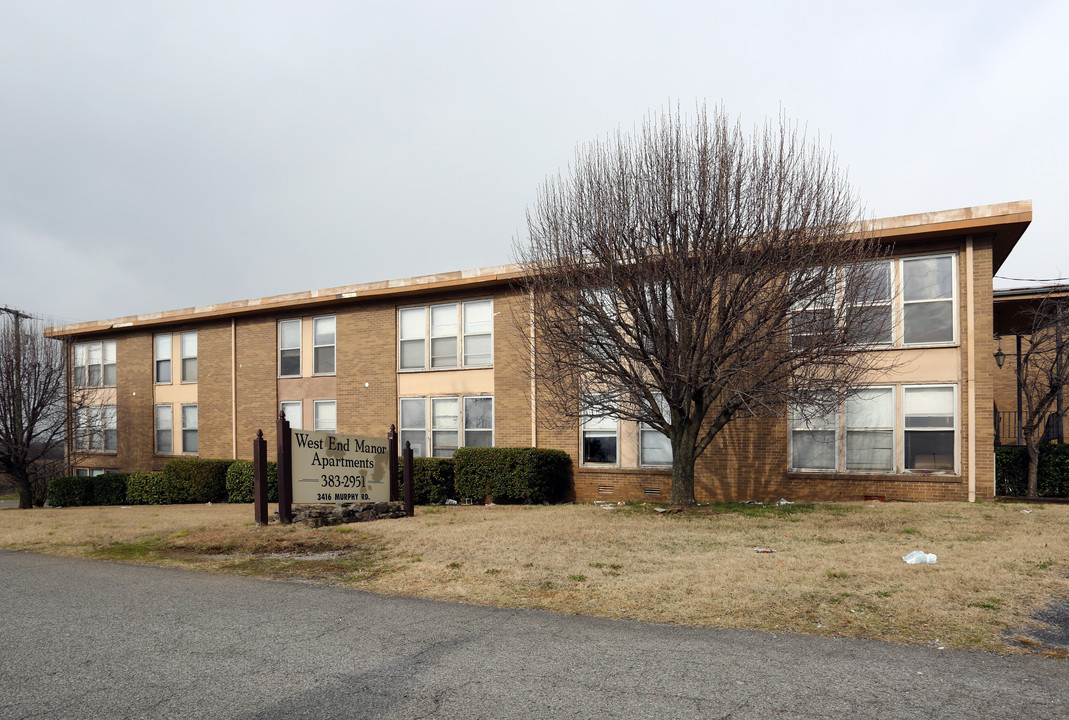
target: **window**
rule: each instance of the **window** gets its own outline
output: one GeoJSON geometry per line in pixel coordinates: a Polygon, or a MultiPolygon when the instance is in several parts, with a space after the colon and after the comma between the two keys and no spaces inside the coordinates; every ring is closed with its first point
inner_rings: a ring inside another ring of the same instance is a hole
{"type": "Polygon", "coordinates": [[[299,377],[301,373],[301,319],[296,319],[280,321],[278,326],[279,330],[279,376],[284,377],[299,377]]]}
{"type": "Polygon", "coordinates": [[[399,368],[403,370],[450,369],[465,367],[488,367],[492,365],[492,332],[493,318],[492,301],[487,299],[460,303],[447,303],[425,307],[403,308],[398,310],[399,368]]]}
{"type": "Polygon", "coordinates": [[[822,412],[818,407],[808,406],[801,406],[793,409],[791,416],[791,465],[793,469],[814,470],[835,470],[837,466],[837,445],[836,440],[838,424],[836,411],[822,412]]]}
{"type": "Polygon", "coordinates": [[[454,368],[458,366],[458,304],[452,304],[431,306],[430,310],[431,324],[431,368],[454,368]]]}
{"type": "Polygon", "coordinates": [[[314,418],[314,431],[335,432],[337,428],[336,405],[336,401],[332,400],[318,400],[313,402],[314,418]]]}
{"type": "MultiPolygon", "coordinates": [[[[661,432],[643,424],[640,428],[640,465],[671,465],[673,457],[670,439],[661,432]]],[[[658,392],[654,396],[663,416],[670,421],[670,412],[663,394],[658,392]]]]}
{"type": "Polygon", "coordinates": [[[426,333],[426,308],[421,307],[417,308],[407,308],[399,310],[400,366],[401,370],[425,369],[426,365],[425,355],[426,333]]]}
{"type": "Polygon", "coordinates": [[[893,471],[895,459],[894,452],[894,388],[866,388],[847,398],[845,405],[846,439],[846,470],[871,471],[893,471]]]}
{"type": "Polygon", "coordinates": [[[584,417],[581,424],[582,448],[582,463],[587,464],[615,464],[617,460],[618,432],[618,419],[613,415],[601,416],[596,416],[593,410],[584,410],[584,417]]]}
{"type": "Polygon", "coordinates": [[[335,374],[336,346],[336,320],[334,316],[315,318],[313,322],[313,374],[335,374]]]}
{"type": "Polygon", "coordinates": [[[464,397],[464,447],[493,447],[493,397],[464,397]]]}
{"type": "Polygon", "coordinates": [[[173,454],[173,413],[171,404],[155,405],[155,432],[156,454],[173,454]]]}
{"type": "Polygon", "coordinates": [[[75,448],[83,451],[106,452],[117,452],[117,423],[116,406],[97,406],[86,408],[78,408],[76,417],[75,448]]]}
{"type": "Polygon", "coordinates": [[[171,366],[172,360],[172,335],[169,333],[154,335],[155,384],[170,384],[172,380],[171,366]]]}
{"type": "Polygon", "coordinates": [[[844,271],[844,301],[862,301],[853,308],[851,315],[854,325],[849,330],[855,342],[860,345],[890,345],[893,341],[893,279],[892,274],[893,264],[890,260],[853,265],[844,271]]]}
{"type": "Polygon", "coordinates": [[[73,348],[73,385],[78,388],[91,387],[114,387],[116,383],[116,345],[114,340],[75,344],[73,348]]]}
{"type": "Polygon", "coordinates": [[[903,344],[918,344],[949,343],[954,341],[954,256],[946,255],[903,259],[901,264],[903,280],[903,344]]]}
{"type": "Polygon", "coordinates": [[[420,398],[401,398],[400,403],[400,425],[401,429],[400,442],[400,448],[403,449],[408,441],[415,456],[426,456],[426,398],[420,398]]]}
{"type": "Polygon", "coordinates": [[[96,477],[112,471],[99,468],[76,468],[75,471],[77,477],[96,477]]]}
{"type": "Polygon", "coordinates": [[[186,383],[193,383],[197,382],[198,373],[197,362],[197,345],[198,341],[196,332],[185,332],[180,335],[181,355],[181,382],[186,383]]]}
{"type": "Polygon", "coordinates": [[[303,430],[302,414],[303,412],[302,401],[284,401],[280,403],[280,409],[284,414],[285,418],[289,423],[291,429],[303,430]]]}
{"type": "Polygon", "coordinates": [[[432,443],[432,457],[451,457],[453,453],[459,446],[459,413],[460,407],[459,398],[435,398],[431,399],[432,443]]]}
{"type": "Polygon", "coordinates": [[[835,328],[836,318],[835,306],[836,302],[836,289],[838,273],[833,269],[815,269],[796,273],[791,280],[792,291],[799,299],[794,303],[790,319],[790,339],[792,347],[808,347],[827,335],[835,328]]]}
{"type": "Polygon", "coordinates": [[[195,404],[184,404],[181,406],[182,424],[182,452],[185,454],[197,454],[199,450],[198,421],[198,406],[195,404]]]}
{"type": "Polygon", "coordinates": [[[463,336],[464,356],[464,365],[468,367],[481,366],[490,366],[492,362],[492,302],[487,300],[463,302],[464,332],[463,336]]]}
{"type": "Polygon", "coordinates": [[[916,386],[904,388],[904,431],[905,469],[912,470],[954,471],[955,467],[955,388],[951,386],[916,386]]]}

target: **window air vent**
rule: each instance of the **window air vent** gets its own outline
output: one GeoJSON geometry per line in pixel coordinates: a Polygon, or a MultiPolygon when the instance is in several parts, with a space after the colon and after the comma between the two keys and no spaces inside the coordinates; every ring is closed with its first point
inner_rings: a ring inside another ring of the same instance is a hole
{"type": "Polygon", "coordinates": [[[657,487],[644,487],[643,490],[645,496],[661,496],[661,488],[657,487]]]}
{"type": "Polygon", "coordinates": [[[610,485],[602,485],[598,487],[598,494],[614,494],[614,486],[610,485]]]}

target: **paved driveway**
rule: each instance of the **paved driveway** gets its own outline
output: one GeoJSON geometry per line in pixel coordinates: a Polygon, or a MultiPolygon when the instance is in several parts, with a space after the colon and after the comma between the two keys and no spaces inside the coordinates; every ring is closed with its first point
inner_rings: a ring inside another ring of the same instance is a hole
{"type": "Polygon", "coordinates": [[[344,589],[0,551],[0,606],[4,609],[0,655],[0,716],[7,718],[578,718],[856,717],[869,718],[996,717],[1069,718],[1069,663],[1035,656],[1005,656],[803,636],[679,627],[383,597],[344,589]]]}

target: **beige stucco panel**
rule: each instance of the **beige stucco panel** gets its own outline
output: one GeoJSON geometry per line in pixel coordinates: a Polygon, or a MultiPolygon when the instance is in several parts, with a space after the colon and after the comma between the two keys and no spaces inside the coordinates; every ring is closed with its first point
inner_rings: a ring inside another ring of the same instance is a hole
{"type": "Polygon", "coordinates": [[[887,383],[921,384],[926,383],[960,383],[961,366],[958,347],[940,347],[938,348],[904,349],[882,353],[877,360],[877,365],[864,384],[877,385],[887,383]]]}
{"type": "Polygon", "coordinates": [[[494,372],[492,368],[482,369],[404,373],[398,373],[398,396],[403,397],[459,395],[494,394],[494,372]]]}
{"type": "Polygon", "coordinates": [[[198,396],[198,389],[196,383],[176,383],[169,384],[154,385],[154,392],[155,404],[178,403],[196,403],[198,396]]]}

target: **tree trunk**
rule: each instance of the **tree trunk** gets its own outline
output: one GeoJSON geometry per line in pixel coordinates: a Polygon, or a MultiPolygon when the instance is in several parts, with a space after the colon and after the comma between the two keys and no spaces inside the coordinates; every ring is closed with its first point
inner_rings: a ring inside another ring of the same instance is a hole
{"type": "Polygon", "coordinates": [[[695,450],[697,429],[685,428],[681,432],[676,434],[671,440],[673,453],[672,478],[670,497],[671,505],[676,506],[691,507],[697,505],[694,487],[696,454],[695,450]]]}
{"type": "Polygon", "coordinates": [[[1040,451],[1034,437],[1034,429],[1029,429],[1026,433],[1026,445],[1028,457],[1028,468],[1027,497],[1032,498],[1038,498],[1038,470],[1040,451]]]}
{"type": "Polygon", "coordinates": [[[19,509],[30,509],[34,507],[34,496],[33,489],[29,480],[19,478],[15,478],[15,483],[19,493],[19,509]]]}

